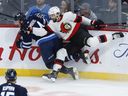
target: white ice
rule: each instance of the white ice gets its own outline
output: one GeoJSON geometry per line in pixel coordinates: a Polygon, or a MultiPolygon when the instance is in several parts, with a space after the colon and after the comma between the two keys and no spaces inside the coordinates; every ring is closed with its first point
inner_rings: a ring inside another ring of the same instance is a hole
{"type": "MultiPolygon", "coordinates": [[[[69,78],[65,78],[57,79],[58,80],[54,83],[49,82],[44,80],[40,77],[18,77],[17,80],[17,84],[19,84],[27,88],[28,90],[29,96],[128,96],[128,81],[114,81],[100,80],[82,79],[77,80],[73,80],[69,78]]],[[[4,83],[5,81],[4,77],[0,77],[0,84],[4,83]]]]}

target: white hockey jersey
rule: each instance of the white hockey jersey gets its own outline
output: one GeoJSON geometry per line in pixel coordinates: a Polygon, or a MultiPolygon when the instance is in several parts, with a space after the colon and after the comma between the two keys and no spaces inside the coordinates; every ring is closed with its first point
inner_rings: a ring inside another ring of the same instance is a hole
{"type": "Polygon", "coordinates": [[[54,22],[51,20],[47,26],[48,29],[52,31],[50,32],[54,32],[64,40],[68,40],[67,41],[69,40],[75,35],[79,28],[81,23],[85,24],[86,25],[90,25],[91,24],[91,20],[82,16],[81,19],[81,21],[77,22],[78,16],[75,14],[71,12],[68,12],[64,13],[60,20],[58,22],[54,22]]]}

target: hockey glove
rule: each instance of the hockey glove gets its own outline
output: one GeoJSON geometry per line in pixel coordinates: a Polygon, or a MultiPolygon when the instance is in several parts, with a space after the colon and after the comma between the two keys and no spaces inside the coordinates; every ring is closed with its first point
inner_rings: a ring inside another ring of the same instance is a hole
{"type": "Polygon", "coordinates": [[[28,33],[21,32],[20,34],[22,39],[22,41],[20,45],[21,48],[27,49],[31,48],[32,42],[32,34],[28,34],[28,33]]]}
{"type": "Polygon", "coordinates": [[[46,25],[47,25],[47,21],[44,17],[44,15],[40,13],[37,13],[34,15],[34,19],[40,22],[41,24],[46,25]]]}
{"type": "Polygon", "coordinates": [[[98,29],[98,30],[104,27],[102,25],[105,23],[101,20],[99,19],[97,20],[93,20],[91,21],[91,25],[95,27],[94,28],[98,29]]]}

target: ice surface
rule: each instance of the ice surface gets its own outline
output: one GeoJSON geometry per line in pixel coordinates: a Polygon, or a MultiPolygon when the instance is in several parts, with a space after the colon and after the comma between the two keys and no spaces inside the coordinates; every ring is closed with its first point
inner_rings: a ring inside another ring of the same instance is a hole
{"type": "MultiPolygon", "coordinates": [[[[17,82],[17,84],[19,84],[27,88],[29,93],[29,96],[128,96],[128,81],[115,81],[99,80],[83,79],[77,80],[73,80],[69,78],[60,78],[54,83],[46,81],[45,81],[40,77],[18,77],[17,82]]],[[[0,84],[4,83],[5,81],[4,77],[0,77],[0,84]]]]}

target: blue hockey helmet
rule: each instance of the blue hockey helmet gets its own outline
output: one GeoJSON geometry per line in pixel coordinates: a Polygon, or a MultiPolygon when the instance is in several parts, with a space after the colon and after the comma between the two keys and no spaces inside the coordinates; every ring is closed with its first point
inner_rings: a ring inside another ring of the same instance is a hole
{"type": "Polygon", "coordinates": [[[8,69],[5,74],[5,77],[7,81],[15,81],[17,78],[17,74],[15,69],[8,69]]]}

